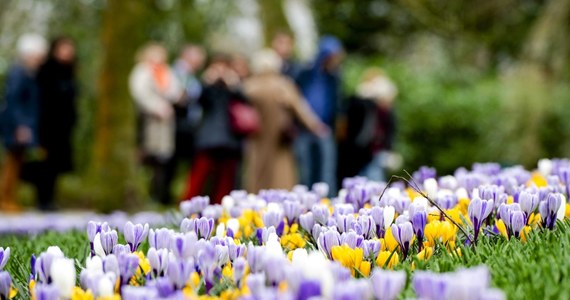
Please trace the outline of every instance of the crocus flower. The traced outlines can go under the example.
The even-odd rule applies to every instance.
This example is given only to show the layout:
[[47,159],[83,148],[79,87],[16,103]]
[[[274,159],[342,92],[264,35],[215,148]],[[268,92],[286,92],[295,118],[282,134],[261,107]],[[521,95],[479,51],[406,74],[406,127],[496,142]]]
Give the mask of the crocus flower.
[[354,231],[348,231],[350,232],[345,232],[341,234],[341,244],[344,244],[351,248],[361,247],[364,238],[363,236],[358,234]]
[[379,269],[375,269],[371,277],[372,285],[372,289],[375,300],[395,300],[398,296],[404,287],[406,283],[406,273],[403,271],[392,271]]
[[482,225],[485,220],[491,213],[493,209],[493,200],[483,200],[479,198],[474,198],[470,203],[468,207],[468,211],[469,217],[473,225],[474,231],[474,241],[477,241],[480,229]]
[[121,296],[123,300],[151,300],[158,299],[158,294],[156,289],[151,287],[141,286],[143,287],[128,286],[124,286],[121,290]]
[[284,267],[288,265],[287,257],[281,256],[270,255],[265,259],[264,269],[266,277],[268,281],[272,286],[276,287],[281,281],[285,279],[286,272],[286,268]]
[[214,227],[214,219],[210,218],[203,217],[197,220],[197,222],[198,234],[199,238],[209,239],[213,231]]
[[537,193],[533,193],[526,191],[521,191],[519,194],[518,198],[518,202],[520,205],[521,210],[525,213],[527,219],[529,218],[531,214],[535,211],[538,206],[539,202],[539,196]]
[[362,242],[362,246],[364,253],[364,257],[373,259],[374,260],[376,259],[379,253],[381,248],[381,244],[379,240],[365,240]]
[[356,222],[355,218],[353,214],[348,214],[346,215],[337,215],[336,218],[336,222],[338,229],[340,233],[348,232],[348,231],[353,229],[353,226]]
[[265,247],[263,246],[254,246],[250,244],[248,247],[247,254],[247,261],[251,272],[254,273],[258,273],[262,271],[263,270],[265,254]]
[[542,218],[543,223],[544,227],[546,227],[552,230],[555,226],[557,217],[557,213],[563,201],[563,195],[559,193],[549,193],[546,200],[540,202],[539,207],[539,211]]
[[234,281],[239,288],[241,281],[241,280],[245,274],[245,269],[247,265],[247,262],[244,257],[239,256],[241,257],[236,258],[233,263],[233,273],[232,273]]
[[427,214],[425,210],[417,210],[413,215],[411,220],[413,228],[413,230],[416,236],[418,241],[419,249],[421,251],[423,243],[424,234],[424,230],[427,222]]
[[2,271],[6,265],[10,257],[10,248],[8,247],[4,249],[5,248],[0,247],[0,271]]
[[202,212],[208,205],[211,199],[207,196],[196,196],[189,200],[181,202],[179,207],[181,212],[182,212],[185,217],[189,217],[194,214],[198,214]]
[[324,205],[314,205],[311,210],[312,211],[315,222],[320,224],[323,225],[327,225],[327,222],[330,216],[330,212],[328,207]]
[[168,265],[167,274],[170,280],[174,285],[176,289],[180,290],[184,288],[189,279],[191,274],[195,268],[194,263],[190,260],[181,259],[172,257],[169,261]]
[[127,245],[117,244],[113,247],[112,253],[116,255],[119,255],[123,253],[132,253],[131,246]]
[[315,226],[315,221],[313,215],[313,213],[309,211],[309,212],[302,214],[299,217],[299,224],[305,231],[310,232],[312,231],[314,224]]
[[59,255],[52,251],[51,253],[46,251],[46,252],[40,254],[35,263],[35,273],[37,274],[39,282],[50,284],[52,280],[50,272],[51,270],[51,266],[54,260],[58,258],[63,258],[63,255]]
[[119,263],[116,255],[108,255],[102,259],[102,267],[104,272],[107,273],[111,273],[115,274],[115,275],[118,279],[120,275]]
[[320,282],[316,280],[302,280],[299,285],[299,286],[296,299],[301,300],[318,299],[321,294],[321,289]]
[[404,258],[408,256],[407,255],[409,250],[410,243],[413,237],[413,228],[412,223],[408,222],[404,222],[399,224],[392,224],[391,231],[394,237],[400,246],[402,250]]
[[185,234],[171,234],[170,249],[175,256],[181,258],[189,258],[194,252],[195,248],[198,238],[195,232],[189,232]]
[[341,243],[340,234],[335,230],[326,230],[326,231],[320,234],[317,241],[319,249],[325,253],[330,260],[332,258],[331,253],[332,247],[341,245]]
[[71,298],[72,293],[75,286],[76,280],[76,273],[74,261],[72,259],[60,258],[56,258],[51,265],[50,272],[52,280],[52,284],[57,287],[60,293],[60,297],[66,299]]
[[94,241],[96,234],[102,232],[100,231],[104,231],[111,230],[106,222],[102,223],[95,222],[93,221],[89,221],[87,225],[87,232],[88,238],[90,242],[91,256],[95,256],[94,247]]
[[280,236],[282,235],[284,227],[283,212],[279,210],[268,210],[268,211],[264,213],[262,218],[263,220],[263,224],[267,227],[274,227],[276,231],[276,233]]
[[519,204],[517,202],[512,204],[502,204],[499,208],[499,214],[501,219],[507,228],[507,232],[508,236],[514,235],[515,237],[519,237],[520,232],[526,224],[526,217]]
[[9,299],[12,281],[11,277],[9,273],[5,271],[0,271],[0,299]]
[[36,284],[34,287],[34,291],[35,299],[38,300],[58,300],[59,298],[59,291],[57,287],[53,285],[45,284]]
[[147,253],[147,258],[152,269],[154,277],[159,277],[163,276],[167,268],[168,264],[168,255],[169,253],[167,249],[161,249],[157,250],[151,247]]
[[120,275],[121,285],[127,284],[131,278],[135,273],[139,265],[139,257],[134,254],[122,254],[117,257],[119,271]]
[[368,281],[363,279],[353,279],[348,281],[341,285],[336,285],[333,292],[333,300],[343,300],[347,299],[362,300],[370,299],[370,285]]
[[[113,249],[113,247],[117,244],[118,240],[118,235],[116,230],[110,230],[108,231],[103,231],[99,233],[96,235],[94,244],[95,250],[96,253],[101,256],[101,249],[103,250],[104,255],[108,255],[112,253]],[[97,240],[100,240],[100,246],[101,248],[99,248],[99,244]]]
[[430,272],[422,271],[416,271],[413,276],[412,283],[415,292],[418,299],[428,299],[432,300],[439,299],[447,299],[449,281],[447,275],[443,274],[438,274]]
[[346,197],[346,201],[349,203],[353,204],[353,206],[357,209],[363,208],[365,204],[370,201],[371,197],[371,193],[370,192],[365,184],[359,184],[349,189]]
[[375,232],[377,237],[379,238],[383,238],[384,236],[385,231],[384,222],[384,213],[383,208],[382,208],[378,206],[373,206],[370,211],[370,215],[372,218],[375,224]]
[[327,183],[321,182],[317,182],[319,183],[314,183],[312,186],[312,190],[317,196],[321,198],[325,198],[328,196],[329,192],[329,186]]
[[157,230],[150,229],[149,231],[148,238],[149,246],[157,249],[161,249],[162,248],[167,249],[170,247],[170,243],[171,241],[170,237],[173,232],[172,230],[166,228],[163,228],[159,229],[155,229]]
[[375,231],[376,229],[376,225],[373,218],[371,216],[363,215],[359,215],[355,223],[353,225],[354,230],[360,235],[362,235],[366,238],[369,239],[375,237],[376,237]]
[[293,223],[297,221],[297,219],[302,212],[302,208],[300,203],[296,201],[287,200],[283,202],[283,208],[284,214],[288,222],[288,224],[290,227]]
[[124,229],[124,234],[125,240],[131,248],[132,253],[137,250],[142,241],[146,239],[149,229],[148,223],[143,225],[141,224],[136,224],[136,225],[129,221],[125,224]]

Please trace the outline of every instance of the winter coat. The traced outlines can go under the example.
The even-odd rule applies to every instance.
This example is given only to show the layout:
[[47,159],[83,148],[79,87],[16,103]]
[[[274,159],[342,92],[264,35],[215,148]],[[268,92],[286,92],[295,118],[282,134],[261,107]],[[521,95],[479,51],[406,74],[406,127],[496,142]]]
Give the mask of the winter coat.
[[332,55],[342,51],[342,47],[340,43],[336,38],[328,36],[323,38],[320,43],[318,55],[311,65],[304,69],[299,75],[297,79],[297,83],[303,95],[307,100],[312,109],[322,121],[334,129],[337,106],[340,101],[341,94],[340,91],[340,81],[338,72],[329,72],[324,69],[324,62]]
[[222,150],[239,155],[242,147],[242,138],[234,134],[231,126],[229,109],[231,101],[246,101],[241,92],[228,88],[223,82],[219,81],[213,84],[204,86],[199,102],[203,110],[201,123],[198,128],[195,135],[195,146],[197,151],[210,150]]
[[145,63],[140,63],[135,66],[130,76],[129,82],[130,90],[142,118],[142,150],[146,156],[162,159],[168,159],[173,155],[175,148],[175,117],[174,112],[168,119],[163,119],[156,116],[156,112],[162,110],[166,106],[171,107],[175,102],[179,100],[183,92],[180,84],[176,77],[169,68],[167,72],[168,80],[168,86],[164,89],[160,89],[154,78],[152,66]]
[[[0,127],[5,147],[9,149],[36,146],[38,142],[39,94],[39,90],[35,75],[27,70],[21,64],[15,64],[9,69],[6,79],[5,102],[0,114]],[[24,145],[17,144],[16,139],[16,129],[20,126],[24,126],[29,128],[32,132],[31,141]]]
[[38,73],[38,81],[40,89],[40,106],[39,137],[40,145],[46,150],[47,158],[54,170],[60,172],[72,171],[72,160],[73,156],[72,147],[72,136],[77,117],[76,110],[76,98],[77,88],[72,65],[65,65],[53,60],[48,60],[40,69]]
[[250,138],[247,145],[246,158],[246,173],[245,178],[247,191],[257,192],[261,189],[290,189],[298,182],[297,177],[296,163],[292,148],[292,141],[283,140],[285,136],[297,120],[308,128],[314,128],[318,120],[304,101],[292,81],[282,75],[276,74],[266,74],[252,77],[244,83],[244,91],[247,97],[260,114],[260,131]]

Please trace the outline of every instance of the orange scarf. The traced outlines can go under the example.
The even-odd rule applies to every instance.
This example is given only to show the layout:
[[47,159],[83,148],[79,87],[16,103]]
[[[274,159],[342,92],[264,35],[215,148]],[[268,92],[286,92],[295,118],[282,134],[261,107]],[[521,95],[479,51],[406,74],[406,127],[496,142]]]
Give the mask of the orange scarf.
[[156,65],[152,65],[153,77],[156,85],[159,91],[164,92],[168,89],[170,82],[170,75],[168,66],[165,64],[154,64]]

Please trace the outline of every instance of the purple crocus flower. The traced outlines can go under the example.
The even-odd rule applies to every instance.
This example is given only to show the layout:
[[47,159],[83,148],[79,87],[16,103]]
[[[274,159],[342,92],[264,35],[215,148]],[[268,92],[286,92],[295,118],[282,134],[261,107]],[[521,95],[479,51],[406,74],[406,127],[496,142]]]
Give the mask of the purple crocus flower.
[[206,242],[203,246],[198,252],[196,261],[205,281],[206,285],[206,293],[213,287],[214,281],[214,277],[219,267],[217,264],[216,255],[216,251],[215,246],[210,243]]
[[449,284],[447,276],[424,271],[416,271],[413,276],[412,283],[415,292],[418,299],[447,299]]
[[360,215],[357,219],[355,224],[354,222],[353,227],[358,234],[362,235],[366,238],[368,239],[372,238],[376,236],[375,232],[376,228],[376,225],[373,218],[371,216],[365,215]]
[[317,242],[319,249],[325,253],[329,259],[332,259],[331,253],[332,249],[332,247],[341,245],[341,238],[339,232],[335,230],[329,229],[319,235]]
[[364,257],[372,259],[373,261],[376,260],[381,248],[381,244],[379,240],[363,240],[362,245]]
[[139,287],[131,286],[124,286],[121,290],[121,296],[123,300],[151,300],[158,299],[158,295],[157,290],[153,287],[149,287],[143,286]]
[[370,211],[370,215],[372,218],[375,224],[375,232],[377,237],[379,238],[383,238],[385,233],[384,222],[384,213],[383,208],[382,208],[378,206],[373,206]]
[[185,234],[171,234],[170,249],[175,256],[181,258],[189,258],[193,253],[196,244],[198,240],[198,238],[195,232],[189,232]]
[[148,223],[143,225],[141,224],[136,224],[136,225],[129,221],[125,224],[124,229],[124,236],[126,241],[130,247],[132,252],[135,252],[143,241],[147,238],[149,227]]
[[470,203],[468,207],[468,211],[469,217],[473,225],[474,229],[474,241],[477,241],[480,229],[482,225],[485,220],[491,213],[493,209],[493,200],[483,200],[479,198],[474,198]]
[[399,224],[392,224],[391,229],[393,235],[396,240],[400,246],[402,250],[404,258],[408,256],[407,255],[409,250],[410,243],[413,237],[413,227],[411,222],[403,222]]
[[97,233],[101,233],[102,231],[106,231],[111,230],[106,222],[102,223],[91,221],[89,221],[87,225],[87,235],[90,242],[90,244],[91,256],[95,256],[95,254],[93,244],[95,237]]
[[251,294],[255,297],[252,299],[264,299],[261,297],[266,289],[265,285],[266,279],[266,278],[264,273],[254,273],[249,275],[248,276],[246,282],[248,289],[253,293]]
[[333,261],[330,265],[330,271],[335,281],[336,282],[340,283],[345,282],[351,279],[352,277],[351,272],[350,270],[339,263],[335,261]]
[[[521,207],[517,202],[512,204],[502,204],[499,208],[499,215],[506,227],[508,236],[510,237],[514,234],[512,221],[515,211],[519,213],[515,219],[516,223],[515,225],[519,233],[525,225],[525,221],[524,212],[521,211]],[[518,220],[518,215],[522,216],[522,220]],[[521,227],[520,223],[522,223],[522,227]]]
[[245,274],[245,269],[247,265],[247,263],[246,259],[240,256],[240,257],[236,258],[233,263],[233,279],[236,284],[236,286],[240,287],[241,280]]
[[246,246],[243,244],[236,245],[233,241],[229,243],[228,244],[228,249],[229,257],[232,262],[234,262],[237,258],[245,256],[246,250]]
[[349,247],[353,249],[354,249],[361,246],[364,239],[363,235],[358,235],[357,233],[353,231],[348,231],[350,232],[345,232],[341,234],[341,244],[345,244]]
[[312,212],[306,212],[308,213],[301,214],[299,217],[299,224],[301,227],[303,229],[308,232],[311,232],[312,229],[315,224],[315,221]]
[[314,183],[312,186],[312,190],[317,196],[321,198],[325,198],[328,196],[329,192],[329,186],[327,183],[321,182],[317,182],[319,183]]
[[192,272],[193,272],[195,268],[194,264],[192,260],[181,259],[173,257],[171,257],[168,264],[167,275],[170,280],[174,285],[177,290],[183,289],[188,281]]
[[320,295],[321,297],[321,286],[319,281],[315,280],[302,280],[299,285],[299,286],[296,299],[301,300],[318,299]]
[[12,281],[12,280],[9,273],[5,271],[0,271],[0,299],[9,299],[10,292]]
[[170,246],[170,238],[173,231],[169,229],[165,228],[160,228],[162,229],[155,229],[157,230],[150,229],[149,231],[148,238],[149,246],[158,249],[168,249]]
[[108,255],[102,259],[102,263],[103,271],[106,273],[111,273],[115,274],[117,278],[120,276],[120,271],[117,256],[113,255]]
[[443,193],[439,195],[438,194],[437,201],[438,205],[443,209],[446,210],[451,209],[457,205],[458,201],[458,199],[456,195],[452,193]]
[[189,217],[194,214],[198,214],[200,213],[209,205],[210,199],[208,196],[196,196],[189,200],[181,202],[179,207],[181,212],[182,212],[185,217]]
[[527,219],[529,218],[531,214],[535,211],[538,206],[539,202],[539,196],[537,193],[533,193],[526,191],[521,191],[519,194],[518,198],[518,202],[520,205],[521,210],[525,213]]
[[131,253],[127,254],[122,254],[117,257],[118,264],[120,276],[121,285],[129,284],[128,283],[131,278],[135,273],[139,265],[139,257],[134,254]]
[[44,252],[37,258],[34,269],[38,277],[38,282],[50,284],[51,282],[51,278],[50,274],[51,266],[54,260],[59,257],[52,253],[48,252]]
[[322,205],[318,204],[320,205],[314,205],[311,210],[313,214],[315,222],[316,222],[322,225],[327,225],[327,222],[330,216],[330,212],[328,207],[326,205]]
[[148,260],[153,272],[154,277],[159,277],[163,276],[167,268],[168,264],[168,257],[169,253],[167,249],[161,249],[157,250],[151,247],[147,252],[147,256]]
[[411,220],[413,228],[413,230],[416,236],[418,241],[419,251],[421,251],[423,245],[424,231],[427,221],[427,214],[425,210],[418,210],[414,212],[414,213]]
[[539,211],[542,218],[543,226],[548,228],[552,230],[555,226],[557,217],[557,213],[562,203],[563,199],[563,195],[559,193],[550,193],[545,200],[540,202],[539,207]]
[[271,226],[269,227],[265,227],[256,229],[256,237],[258,240],[260,245],[262,245],[266,243],[270,234],[273,233],[277,234],[275,227]]
[[265,251],[265,247],[263,246],[254,246],[250,244],[248,247],[247,252],[247,260],[251,273],[258,273],[262,271],[264,266]]
[[264,226],[267,227],[274,227],[278,236],[281,236],[283,232],[284,227],[283,212],[278,210],[269,210],[262,216]]
[[302,212],[302,208],[300,203],[296,201],[287,200],[283,202],[283,208],[284,214],[288,222],[289,227],[290,226],[295,222],[296,222],[299,216]]
[[181,223],[180,227],[180,231],[183,233],[191,232],[192,231],[198,233],[197,223],[197,219],[195,218],[184,218]]
[[156,279],[155,279],[152,284],[156,289],[157,293],[160,298],[164,298],[169,299],[168,297],[169,297],[175,293],[175,289],[174,285],[170,279],[166,277],[160,277]]
[[424,181],[429,178],[435,178],[437,173],[435,168],[431,168],[426,166],[423,166],[413,173],[413,179],[420,184],[423,184]]
[[277,256],[271,255],[265,258],[264,267],[264,273],[268,281],[272,286],[277,287],[280,282],[285,279],[286,275],[286,270],[285,266],[288,266],[288,259],[284,256]]
[[113,247],[117,244],[118,240],[118,235],[116,230],[111,230],[107,231],[102,231],[100,234],[101,245],[103,250],[105,253],[107,255],[111,254],[113,250]]
[[363,208],[365,204],[370,201],[371,197],[371,194],[365,184],[359,184],[349,189],[348,190],[347,194],[346,199],[347,202],[353,204],[353,206],[357,209]]
[[35,299],[38,300],[58,300],[59,298],[59,290],[56,286],[47,284],[36,284],[34,288]]
[[354,215],[350,214],[346,215],[337,215],[336,218],[336,222],[339,232],[343,233],[353,229],[353,226],[356,221]]
[[401,292],[404,287],[406,283],[406,273],[403,271],[394,271],[378,269],[375,269],[372,274],[371,278],[373,295],[375,300],[395,300]]
[[10,257],[10,248],[8,247],[4,249],[5,248],[0,247],[0,271],[2,271],[6,265]]
[[203,217],[197,220],[197,225],[199,238],[209,239],[213,231],[214,227],[214,219],[210,218]]
[[368,281],[364,279],[351,279],[343,284],[334,286],[333,296],[332,300],[363,300],[370,299],[370,286]]
[[131,253],[131,247],[128,245],[117,244],[113,247],[112,254],[118,255],[117,256],[123,253]]

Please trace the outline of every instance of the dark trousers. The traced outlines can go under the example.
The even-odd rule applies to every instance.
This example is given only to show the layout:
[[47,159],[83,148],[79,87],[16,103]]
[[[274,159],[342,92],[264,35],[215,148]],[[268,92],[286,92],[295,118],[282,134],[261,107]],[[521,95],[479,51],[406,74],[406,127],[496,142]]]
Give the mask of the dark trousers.
[[233,153],[227,153],[215,151],[199,151],[196,155],[189,174],[187,178],[186,189],[182,200],[188,200],[195,196],[203,195],[209,177],[213,180],[211,193],[209,193],[212,198],[213,203],[221,203],[222,198],[230,193],[234,187],[236,178],[236,174],[239,160]]

